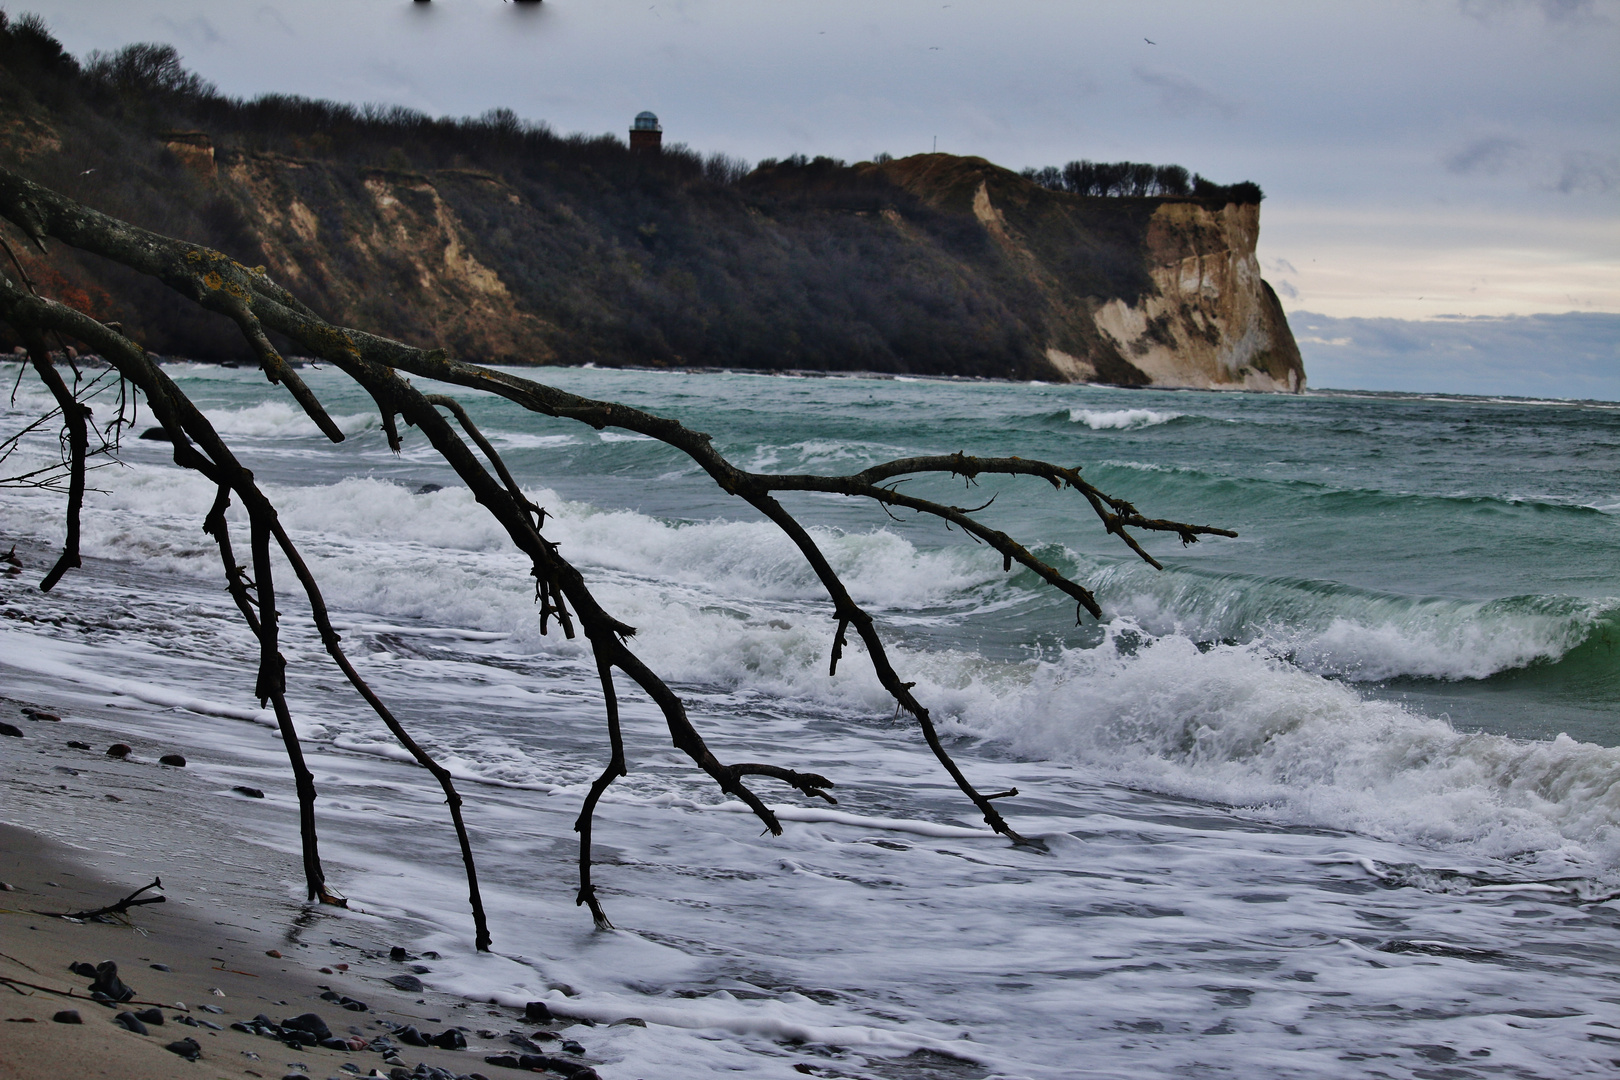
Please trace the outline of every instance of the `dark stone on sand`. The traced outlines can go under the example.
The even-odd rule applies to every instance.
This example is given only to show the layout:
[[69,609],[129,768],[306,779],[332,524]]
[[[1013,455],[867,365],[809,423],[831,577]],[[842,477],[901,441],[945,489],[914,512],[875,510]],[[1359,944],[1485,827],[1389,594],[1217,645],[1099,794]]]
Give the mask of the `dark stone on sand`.
[[185,1026],[196,1027],[200,1025],[197,1020],[187,1015],[180,1014],[172,1017],[174,1022]]
[[172,971],[168,965],[158,963],[153,963],[148,965],[151,969],[166,972]]
[[247,798],[259,799],[263,799],[265,796],[263,791],[259,789],[247,786],[237,785],[230,790]]
[[464,1050],[467,1046],[467,1042],[462,1032],[455,1028],[450,1028],[433,1037],[430,1041],[434,1046],[447,1050]]
[[518,1067],[538,1071],[548,1071],[556,1073],[570,1080],[597,1080],[597,1075],[592,1068],[558,1058],[544,1055],[525,1055],[518,1057]]
[[541,1047],[531,1039],[521,1034],[514,1033],[508,1036],[507,1040],[512,1046],[529,1053],[543,1053]]
[[229,1025],[230,1029],[239,1031],[244,1033],[257,1034],[256,1028],[246,1023],[240,1022],[234,1022]]
[[317,1044],[324,1048],[341,1051],[346,1051],[350,1049],[347,1039],[334,1036],[329,1038],[320,1039]]
[[409,955],[403,947],[395,946],[390,949],[390,960],[396,962],[402,962],[409,959]]
[[483,1059],[488,1064],[495,1065],[500,1067],[516,1069],[521,1067],[519,1058],[513,1055],[505,1054],[500,1055],[488,1055]]
[[423,983],[414,975],[396,975],[383,980],[399,990],[409,992],[419,992],[423,990]]
[[194,1007],[202,1011],[214,1014],[220,1014],[224,1012],[222,1008],[206,1004],[199,1004]]
[[166,1044],[165,1049],[191,1061],[197,1061],[201,1056],[201,1046],[195,1039],[188,1037]]
[[132,752],[132,748],[126,744],[116,743],[108,747],[106,751],[107,756],[121,759],[126,757]]
[[118,1002],[129,1001],[135,997],[135,991],[123,983],[118,977],[117,966],[115,962],[109,960],[97,965],[95,972],[95,981],[88,987],[93,994],[98,992],[104,994],[111,1000]]
[[58,1023],[67,1024],[82,1024],[83,1020],[79,1012],[73,1009],[66,1009],[56,1012],[53,1016],[53,1021]]
[[333,1034],[324,1020],[317,1014],[310,1012],[282,1021],[280,1026],[283,1031],[304,1031],[312,1035],[318,1040],[330,1039]]
[[61,717],[56,714],[43,710],[36,709],[28,707],[23,707],[21,711],[30,720],[46,722],[61,722]]
[[561,1047],[564,1052],[578,1055],[582,1055],[586,1052],[584,1047],[576,1041],[572,1040],[566,1040],[561,1043]]
[[148,428],[140,434],[139,438],[143,440],[172,442],[170,435],[162,426]]
[[612,1022],[607,1026],[636,1026],[645,1028],[647,1025],[645,1020],[639,1017],[626,1017]]
[[165,1022],[161,1009],[156,1007],[151,1007],[134,1013],[137,1019],[148,1025],[162,1026]]
[[76,962],[69,965],[69,970],[74,973],[82,977],[94,979],[97,974],[95,966],[86,962]]
[[89,750],[93,748],[90,745],[81,741],[70,740],[65,744],[70,748],[84,750]]
[[117,1014],[114,1019],[115,1023],[136,1034],[145,1036],[149,1034],[147,1027],[131,1012],[125,1011]]
[[365,1003],[330,990],[328,990],[319,995],[321,999],[332,1002],[349,1011],[361,1012],[368,1011],[368,1007]]
[[291,1073],[283,1075],[282,1080],[311,1080],[307,1075],[300,1073]]
[[394,1035],[399,1041],[407,1045],[418,1047],[424,1047],[430,1045],[428,1038],[412,1025],[407,1025],[394,1031]]
[[0,722],[0,735],[19,738],[24,737],[21,729],[9,723]]
[[160,764],[176,767],[185,767],[187,762],[184,756],[179,754],[167,754],[159,758]]
[[553,1017],[546,1003],[538,1001],[530,1001],[525,1006],[525,1019],[531,1022],[542,1023],[551,1021]]

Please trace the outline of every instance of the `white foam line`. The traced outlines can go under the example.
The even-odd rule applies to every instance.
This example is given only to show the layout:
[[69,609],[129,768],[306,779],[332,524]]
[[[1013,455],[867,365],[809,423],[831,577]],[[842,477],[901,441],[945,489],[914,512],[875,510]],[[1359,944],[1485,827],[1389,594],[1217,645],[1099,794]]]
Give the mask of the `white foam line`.
[[[634,1015],[652,1024],[685,1029],[726,1031],[735,1034],[764,1036],[774,1040],[838,1046],[858,1045],[898,1050],[925,1048],[959,1059],[982,1064],[987,1060],[972,1048],[914,1033],[904,1033],[861,1025],[820,1026],[804,1024],[776,1016],[740,1014],[722,1006],[695,1003],[689,1007],[648,1006],[639,1004],[632,1010],[607,1004],[591,1005],[553,991],[542,998],[555,1015],[607,1023]],[[498,1003],[519,1007],[534,998],[493,993],[490,998]]]
[[476,641],[491,641],[504,640],[510,637],[510,633],[481,631],[452,628],[409,627],[382,623],[353,623],[333,622],[334,629],[367,633],[387,633],[434,638]]
[[[201,714],[248,721],[271,727],[278,726],[271,710],[244,708],[221,703],[135,680],[107,678],[84,669],[96,661],[87,655],[84,666],[48,659],[38,654],[44,642],[36,637],[0,629],[0,663],[94,688],[101,692],[126,696],[155,705],[182,709]],[[52,641],[49,645],[60,651],[77,653],[84,651]]]
[[[989,829],[980,830],[910,819],[875,818],[838,811],[792,806],[773,806],[769,808],[781,819],[804,823],[830,823],[910,833],[917,835],[939,838],[966,838],[993,839],[998,835]],[[717,804],[690,803],[687,808],[694,809],[751,814],[753,810],[739,801],[728,801]]]

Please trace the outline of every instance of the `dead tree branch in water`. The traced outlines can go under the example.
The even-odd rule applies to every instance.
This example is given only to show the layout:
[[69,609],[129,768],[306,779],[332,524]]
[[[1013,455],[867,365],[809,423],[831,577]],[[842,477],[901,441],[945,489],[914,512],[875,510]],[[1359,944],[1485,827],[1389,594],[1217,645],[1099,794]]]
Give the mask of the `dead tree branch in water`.
[[[685,453],[722,489],[758,509],[794,543],[825,589],[837,623],[829,668],[833,674],[853,627],[896,707],[914,717],[932,753],[993,829],[1017,843],[1028,843],[992,805],[1017,791],[979,792],[944,747],[930,712],[892,665],[874,618],[856,602],[808,530],[777,500],[780,493],[821,492],[870,499],[891,515],[900,508],[939,518],[1001,554],[1006,571],[1016,562],[1075,600],[1077,608],[1100,618],[1102,607],[1090,591],[1032,553],[1027,546],[973,516],[990,505],[964,508],[901,493],[897,483],[913,475],[957,476],[970,484],[984,474],[1031,477],[1079,494],[1102,524],[1147,563],[1159,567],[1129,530],[1175,533],[1186,545],[1206,535],[1235,536],[1226,529],[1150,518],[1081,479],[1080,470],[1016,457],[924,456],[895,460],[847,476],[777,475],[740,470],[712,447],[711,437],[667,418],[613,402],[599,401],[352,328],[331,326],[259,268],[250,269],[211,249],[154,234],[100,213],[0,168],[0,213],[40,247],[51,238],[159,279],[181,295],[236,322],[271,382],[281,385],[332,442],[344,438],[314,394],[277,352],[265,331],[278,333],[344,372],[376,401],[391,448],[401,446],[396,416],[420,431],[531,563],[543,633],[554,617],[569,639],[581,633],[591,645],[603,690],[610,759],[585,799],[575,827],[580,835],[578,903],[588,907],[598,927],[610,927],[591,878],[592,820],[603,793],[627,768],[614,673],[639,686],[661,712],[672,741],[727,794],[745,803],[772,834],[781,834],[781,821],[746,781],[758,777],[776,780],[806,795],[833,801],[828,778],[769,763],[724,763],[710,750],[678,695],[628,647],[635,630],[602,608],[580,572],[542,533],[546,514],[528,499],[502,459],[455,398],[418,390],[403,375],[489,392],[534,413],[643,434]],[[466,869],[479,949],[488,949],[490,940],[459,796],[448,773],[414,741],[344,656],[319,588],[271,503],[205,417],[136,342],[78,310],[37,295],[0,274],[0,316],[31,342],[50,332],[83,342],[141,391],[174,447],[175,463],[208,477],[219,493],[203,525],[218,545],[230,594],[261,647],[255,693],[273,706],[297,783],[306,881],[311,899],[343,903],[326,885],[317,849],[314,788],[287,705],[270,555],[272,542],[293,567],[327,651],[356,691],[444,789]],[[30,351],[35,370],[56,395],[73,449],[89,409],[58,394],[49,362]],[[224,512],[234,497],[248,513],[251,571],[237,562]],[[83,485],[76,480],[69,497],[69,544],[48,583],[77,562],[76,525]]]

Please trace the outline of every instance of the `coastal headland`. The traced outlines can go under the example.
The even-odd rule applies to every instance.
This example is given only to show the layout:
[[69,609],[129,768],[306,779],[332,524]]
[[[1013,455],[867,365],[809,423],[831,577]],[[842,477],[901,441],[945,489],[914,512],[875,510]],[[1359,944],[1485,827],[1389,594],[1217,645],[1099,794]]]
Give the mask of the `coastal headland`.
[[[329,320],[443,348],[480,362],[878,372],[1167,387],[1301,391],[1306,379],[1298,348],[1254,254],[1261,214],[1257,186],[1204,184],[1186,195],[1104,196],[1057,191],[981,158],[932,153],[858,163],[794,156],[753,166],[672,143],[655,153],[631,151],[617,136],[561,136],[502,109],[465,121],[275,95],[246,102],[223,97],[182,67],[174,51],[146,45],[82,66],[51,39],[10,28],[0,53],[0,163],[117,218],[222,250],[246,266],[260,265]],[[86,255],[18,251],[34,280],[105,321],[118,321],[154,353],[205,360],[251,360],[226,320],[179,305],[157,284]]]

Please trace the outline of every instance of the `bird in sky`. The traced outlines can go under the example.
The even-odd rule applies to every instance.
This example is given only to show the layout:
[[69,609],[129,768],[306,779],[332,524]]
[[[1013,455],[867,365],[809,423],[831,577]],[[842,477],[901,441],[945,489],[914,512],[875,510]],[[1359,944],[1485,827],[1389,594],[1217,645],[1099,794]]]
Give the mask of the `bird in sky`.
[[1144,41],[1151,45],[1156,45],[1156,43],[1150,39],[1144,37]]

